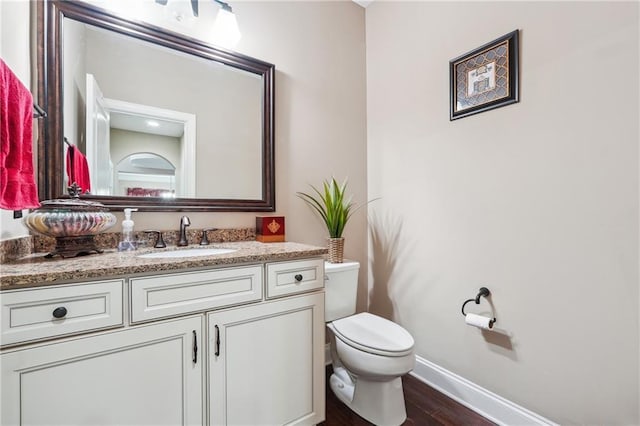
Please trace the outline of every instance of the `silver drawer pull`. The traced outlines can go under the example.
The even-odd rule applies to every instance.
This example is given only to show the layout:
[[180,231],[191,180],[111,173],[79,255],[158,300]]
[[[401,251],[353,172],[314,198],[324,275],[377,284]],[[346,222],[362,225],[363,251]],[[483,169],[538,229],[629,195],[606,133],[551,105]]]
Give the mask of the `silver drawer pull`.
[[52,314],[54,318],[59,319],[64,318],[67,314],[67,309],[64,307],[59,307],[55,309],[54,310]]

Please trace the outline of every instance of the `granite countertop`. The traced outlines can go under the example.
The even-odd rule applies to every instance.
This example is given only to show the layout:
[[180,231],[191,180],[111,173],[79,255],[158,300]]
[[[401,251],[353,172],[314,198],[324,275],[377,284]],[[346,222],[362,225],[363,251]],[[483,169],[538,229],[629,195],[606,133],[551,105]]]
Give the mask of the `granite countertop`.
[[[131,252],[118,252],[114,250],[107,250],[103,253],[64,259],[59,258],[47,259],[44,253],[33,254],[11,262],[0,265],[0,290],[5,290],[23,288],[74,281],[78,281],[145,273],[159,273],[184,269],[211,267],[256,262],[293,260],[321,256],[327,253],[326,248],[290,242],[272,243],[262,243],[255,241],[214,243],[202,247],[195,245],[181,248],[173,247],[165,249],[141,249]],[[238,250],[232,253],[206,256],[178,258],[159,258],[151,259],[137,257],[142,254],[163,251],[179,250],[189,248],[226,248]]]

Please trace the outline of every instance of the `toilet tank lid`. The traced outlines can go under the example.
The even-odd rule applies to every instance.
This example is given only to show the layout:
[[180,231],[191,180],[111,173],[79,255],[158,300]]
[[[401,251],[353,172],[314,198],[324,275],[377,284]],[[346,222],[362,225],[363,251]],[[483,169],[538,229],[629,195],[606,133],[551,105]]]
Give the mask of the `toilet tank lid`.
[[346,260],[342,263],[332,263],[325,261],[325,272],[330,272],[345,271],[349,270],[358,269],[360,265],[359,262]]
[[414,345],[414,340],[410,333],[398,324],[381,317],[365,312],[337,320],[332,322],[332,325],[337,334],[362,347],[363,350],[371,349],[373,353],[383,352],[391,355],[395,353],[403,354],[407,351],[412,350]]

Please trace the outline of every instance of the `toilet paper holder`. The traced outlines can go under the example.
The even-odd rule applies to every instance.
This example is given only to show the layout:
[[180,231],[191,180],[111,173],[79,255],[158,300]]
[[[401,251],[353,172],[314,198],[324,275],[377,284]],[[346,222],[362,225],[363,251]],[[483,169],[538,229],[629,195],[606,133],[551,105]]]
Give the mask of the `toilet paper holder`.
[[[462,308],[461,309],[462,315],[466,317],[467,314],[465,312],[465,306],[470,302],[475,302],[475,304],[480,304],[481,297],[486,297],[490,296],[491,293],[489,289],[485,287],[481,287],[478,293],[475,298],[468,299],[462,304]],[[490,322],[492,326],[496,321],[495,315]]]

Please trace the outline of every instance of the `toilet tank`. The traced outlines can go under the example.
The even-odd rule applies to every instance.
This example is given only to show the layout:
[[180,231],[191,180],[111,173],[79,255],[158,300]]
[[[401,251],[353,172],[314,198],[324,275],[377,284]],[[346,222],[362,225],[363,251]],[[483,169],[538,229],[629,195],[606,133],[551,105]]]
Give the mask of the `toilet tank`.
[[359,263],[354,261],[346,261],[342,263],[333,263],[325,262],[325,321],[328,322],[354,314],[356,309]]

